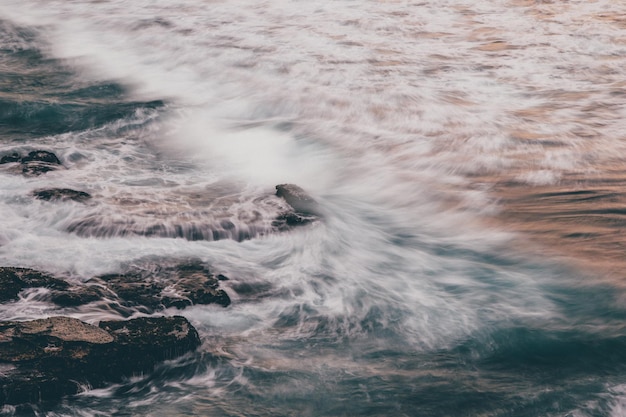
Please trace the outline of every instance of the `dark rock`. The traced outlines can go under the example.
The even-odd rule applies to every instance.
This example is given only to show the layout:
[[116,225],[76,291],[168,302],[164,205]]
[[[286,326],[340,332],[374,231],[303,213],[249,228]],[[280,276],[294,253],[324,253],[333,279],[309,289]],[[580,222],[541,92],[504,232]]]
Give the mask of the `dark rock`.
[[53,291],[50,300],[59,306],[64,307],[74,307],[90,303],[101,299],[106,295],[106,291],[95,285],[86,285],[88,286],[73,287],[65,291]]
[[167,299],[163,298],[164,305],[167,307],[172,306],[179,308],[187,303],[192,304],[218,304],[227,307],[231,302],[230,298],[224,290],[218,288],[220,280],[228,280],[222,275],[216,277],[208,271],[205,267],[198,263],[188,263],[176,267],[175,270],[178,279],[173,286],[174,291],[178,293],[182,298],[182,302],[174,298]]
[[127,274],[115,274],[105,275],[89,281],[92,283],[100,283],[116,295],[124,305],[135,306],[143,306],[147,307],[149,312],[159,309],[162,306],[160,293],[165,289],[165,285],[139,273],[131,273]]
[[281,184],[276,186],[276,196],[283,198],[294,210],[297,213],[304,215],[310,215],[319,216],[320,212],[319,204],[307,193],[299,186],[292,184]]
[[61,163],[57,156],[53,153],[46,151],[40,150],[35,151],[31,151],[27,156],[23,157],[21,163],[26,164],[32,162],[39,162],[57,165],[61,165]]
[[[219,288],[219,281],[229,279],[221,275],[216,277],[204,266],[200,263],[194,261],[155,271],[148,269],[125,274],[105,275],[91,281],[93,283],[99,283],[107,288],[121,299],[122,304],[133,306],[143,306],[148,308],[147,312],[172,307],[180,309],[196,304],[218,304],[224,307],[230,305],[231,301],[228,295],[224,290]],[[166,288],[168,282],[168,291],[164,292]]]
[[84,202],[91,199],[91,195],[85,192],[68,189],[55,188],[53,189],[47,189],[34,191],[33,195],[35,198],[47,201],[54,201],[59,200],[63,201],[70,200],[78,202]]
[[199,336],[191,324],[182,316],[169,317],[154,317],[140,318],[127,321],[113,321],[101,322],[99,328],[70,317],[55,317],[24,322],[0,322],[0,405],[51,402],[56,402],[64,396],[79,393],[81,383],[95,387],[102,387],[108,382],[120,381],[124,377],[151,371],[158,362],[176,357],[193,350],[200,345]]
[[115,349],[113,374],[120,367],[135,373],[150,372],[156,363],[165,360],[172,359],[197,348],[201,343],[197,332],[185,317],[177,316],[172,317],[145,317],[124,321],[110,321],[100,322],[99,327],[115,337]]
[[50,152],[41,150],[32,151],[26,156],[21,159],[22,167],[22,172],[26,175],[39,175],[57,169],[61,164],[60,160],[58,159],[56,155]]
[[317,217],[313,216],[307,216],[291,212],[287,212],[280,215],[276,217],[276,218],[272,223],[273,226],[280,230],[282,230],[289,227],[305,225],[317,220]]
[[58,290],[65,290],[69,288],[69,284],[61,279],[55,278],[41,272],[35,270],[24,268],[0,267],[0,302],[4,302],[17,299],[19,292],[27,288],[43,287]]
[[13,163],[20,162],[21,160],[21,156],[16,152],[14,152],[8,155],[4,155],[1,159],[0,157],[0,164]]

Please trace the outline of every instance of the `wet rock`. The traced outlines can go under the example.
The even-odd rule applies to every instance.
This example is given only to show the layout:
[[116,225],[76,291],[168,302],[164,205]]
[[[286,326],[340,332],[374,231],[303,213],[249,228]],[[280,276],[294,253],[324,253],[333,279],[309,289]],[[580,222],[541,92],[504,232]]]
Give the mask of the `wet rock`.
[[61,166],[61,162],[54,153],[41,150],[32,151],[26,156],[21,159],[22,171],[25,175],[39,175],[56,169]]
[[305,225],[315,221],[318,219],[316,216],[307,216],[292,212],[289,212],[278,215],[275,219],[271,224],[279,230],[283,230],[291,227]]
[[178,316],[171,317],[145,317],[124,321],[110,321],[100,322],[99,327],[115,337],[115,355],[107,354],[114,365],[113,374],[120,368],[129,370],[133,373],[141,373],[151,371],[156,363],[177,357],[195,349],[201,344],[197,331],[184,317]]
[[128,306],[144,306],[148,308],[147,313],[161,308],[161,292],[165,289],[165,285],[150,279],[150,278],[138,273],[130,273],[128,274],[111,274],[98,277],[89,281],[91,283],[98,283],[112,292],[119,298],[121,303]]
[[65,290],[69,288],[69,284],[63,280],[52,277],[44,273],[35,270],[24,268],[0,267],[0,302],[4,302],[17,299],[19,292],[27,288],[34,288],[41,287],[50,288],[56,290]]
[[101,299],[108,293],[100,287],[93,285],[86,285],[88,286],[72,287],[70,289],[63,291],[53,291],[49,300],[61,307],[74,307],[87,304]]
[[23,157],[21,163],[26,164],[32,162],[39,162],[60,165],[61,163],[57,156],[51,152],[40,150],[35,151],[31,151],[27,156]]
[[102,387],[108,382],[120,381],[124,377],[151,371],[158,362],[174,358],[197,348],[201,344],[197,332],[183,316],[169,317],[149,317],[123,321],[104,321],[97,327],[70,317],[54,317],[24,322],[0,322],[0,405],[51,402],[56,402],[64,396],[79,393],[81,383],[95,387]]
[[35,198],[47,201],[63,201],[70,200],[78,202],[84,202],[91,199],[91,195],[85,192],[70,189],[60,188],[55,188],[51,189],[37,190],[32,193]]
[[148,268],[124,274],[114,274],[102,276],[89,281],[93,284],[98,284],[115,294],[123,305],[136,307],[142,306],[147,308],[146,313],[166,308],[173,307],[180,309],[196,304],[216,304],[226,307],[232,302],[224,290],[219,288],[219,281],[228,280],[223,275],[215,276],[205,266],[198,262],[187,262],[171,267],[155,270]]
[[179,297],[162,297],[163,303],[167,308],[171,306],[181,308],[194,304],[218,304],[227,307],[232,302],[225,291],[219,288],[219,281],[229,279],[222,275],[215,276],[208,271],[204,266],[198,263],[188,263],[179,265],[175,268],[174,272],[177,276],[177,280],[172,287]]
[[57,169],[62,166],[61,162],[55,154],[51,152],[42,150],[30,151],[25,157],[16,152],[5,155],[0,158],[0,164],[15,163],[20,163],[22,173],[28,176],[36,176]]
[[6,155],[5,155],[0,158],[0,164],[13,163],[21,162],[21,157],[17,152],[13,152],[13,153]]
[[318,203],[299,186],[292,184],[281,184],[276,186],[276,196],[282,198],[292,207],[293,211],[284,212],[278,215],[271,225],[279,230],[285,230],[295,226],[302,226],[313,222],[319,219],[321,211]]
[[294,210],[297,213],[303,215],[310,215],[319,216],[320,212],[319,204],[307,193],[299,186],[292,184],[281,184],[276,186],[276,196],[283,198]]
[[[99,371],[98,359],[113,344],[114,336],[99,328],[69,317],[50,317],[52,318],[21,322],[0,322],[0,362],[9,363],[14,367],[5,371],[0,381],[0,404],[37,403],[55,401],[66,395],[76,394],[79,390],[78,383],[90,381],[86,378],[93,373]],[[97,386],[101,381],[101,376],[94,375],[93,381]]]

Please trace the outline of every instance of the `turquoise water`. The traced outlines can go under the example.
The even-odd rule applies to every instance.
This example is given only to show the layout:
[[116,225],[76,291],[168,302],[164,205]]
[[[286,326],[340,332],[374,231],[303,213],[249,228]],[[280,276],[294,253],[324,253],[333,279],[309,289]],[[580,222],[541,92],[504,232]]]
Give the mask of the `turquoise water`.
[[[610,2],[454,1],[411,3],[406,2],[190,1],[9,2],[0,2],[0,155],[41,149],[55,152],[64,168],[34,177],[23,176],[8,164],[0,166],[0,265],[41,269],[80,284],[97,275],[163,267],[193,257],[230,278],[222,283],[232,300],[230,307],[202,306],[164,312],[185,315],[198,330],[203,342],[198,351],[106,389],[88,389],[56,406],[34,408],[40,416],[626,416],[626,310],[623,289],[592,269],[583,272],[566,258],[552,258],[526,236],[487,220],[505,210],[485,176],[529,187],[556,185],[568,174],[593,175],[606,160],[620,160],[625,129],[623,7]],[[92,323],[141,314],[96,303],[60,310],[35,291],[0,307],[0,320],[23,320],[66,314]],[[276,183],[297,182],[320,203],[323,221],[281,233],[270,226],[285,204],[273,195]],[[88,204],[34,200],[31,191],[48,187],[79,189],[95,196]],[[22,413],[5,406],[2,416]]]

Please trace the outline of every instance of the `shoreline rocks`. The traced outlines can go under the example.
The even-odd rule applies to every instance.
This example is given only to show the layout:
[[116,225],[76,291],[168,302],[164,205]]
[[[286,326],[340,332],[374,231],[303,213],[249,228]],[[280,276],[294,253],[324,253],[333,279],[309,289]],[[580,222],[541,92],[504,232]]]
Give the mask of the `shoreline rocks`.
[[21,163],[21,172],[27,176],[38,176],[47,172],[55,170],[62,166],[61,162],[55,154],[51,152],[43,150],[30,151],[25,157],[16,152],[13,152],[0,158],[0,164],[15,163]]
[[4,267],[0,267],[0,303],[17,299],[19,293],[23,290],[29,288],[36,288],[41,287],[61,291],[67,290],[70,286],[66,281],[52,277],[44,273],[35,270],[24,268]]
[[85,192],[71,189],[63,188],[54,188],[50,189],[45,189],[33,191],[32,195],[37,199],[47,201],[65,201],[70,200],[83,203],[84,202],[91,199],[93,197],[91,195]]
[[48,403],[58,402],[62,397],[79,393],[82,385],[101,387],[111,382],[118,382],[124,378],[151,371],[157,363],[178,357],[194,350],[201,344],[198,333],[188,320],[182,316],[164,317],[145,317],[124,321],[105,321],[95,326],[70,317],[59,316],[22,322],[8,321],[0,322],[0,364],[2,368],[0,375],[0,405],[10,405]]
[[0,302],[17,300],[20,292],[29,288],[46,288],[50,290],[45,296],[47,300],[61,307],[75,307],[103,299],[105,296],[122,306],[138,308],[146,313],[150,313],[172,307],[180,310],[193,305],[217,304],[227,308],[232,303],[226,291],[220,288],[220,282],[229,280],[226,276],[213,274],[206,266],[199,262],[187,261],[170,267],[154,269],[136,269],[123,274],[113,274],[92,278],[83,285],[74,286],[63,280],[32,269],[22,268],[0,267]]

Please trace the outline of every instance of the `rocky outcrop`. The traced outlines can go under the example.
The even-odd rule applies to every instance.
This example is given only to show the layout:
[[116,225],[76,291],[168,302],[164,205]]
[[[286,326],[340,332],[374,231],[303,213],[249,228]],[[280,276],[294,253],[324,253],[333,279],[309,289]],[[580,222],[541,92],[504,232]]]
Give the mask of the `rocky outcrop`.
[[108,289],[117,296],[122,304],[130,306],[146,306],[150,312],[163,308],[175,307],[181,309],[194,304],[218,304],[224,307],[230,305],[231,301],[227,293],[219,287],[219,282],[228,279],[222,275],[213,275],[203,264],[196,262],[188,262],[171,267],[161,269],[156,273],[150,269],[140,270],[123,274],[106,275],[90,280],[90,284],[96,284]]
[[276,196],[283,198],[294,210],[297,214],[320,216],[320,208],[318,203],[307,193],[299,186],[292,184],[281,184],[276,186]]
[[18,294],[24,289],[42,287],[60,291],[67,290],[70,286],[68,283],[60,279],[52,277],[44,273],[35,270],[24,268],[0,267],[0,302],[4,302],[14,300],[18,298]]
[[84,202],[91,199],[91,195],[86,192],[63,188],[55,188],[49,189],[37,190],[33,192],[33,196],[38,199],[48,201],[65,201],[70,200],[78,202]]
[[295,226],[305,225],[318,220],[321,214],[321,210],[318,203],[307,193],[299,186],[292,184],[281,184],[276,186],[276,196],[282,198],[292,207],[293,211],[284,212],[277,216],[272,224],[279,230],[283,230]]
[[231,303],[230,297],[220,286],[220,281],[228,280],[226,276],[213,274],[206,266],[199,262],[189,261],[170,267],[137,269],[124,274],[111,274],[90,279],[83,285],[71,285],[67,282],[35,270],[23,268],[0,267],[0,302],[16,300],[20,292],[29,288],[48,288],[50,291],[41,297],[62,307],[75,307],[99,300],[105,297],[123,306],[138,308],[145,313],[149,313],[171,307],[181,309],[196,304],[216,304],[226,307]]
[[99,388],[109,382],[114,382],[126,377],[151,371],[158,362],[180,356],[197,348],[200,344],[198,333],[184,317],[147,317],[124,321],[104,321],[97,327],[70,317],[54,317],[24,322],[0,322],[0,364],[2,368],[0,375],[0,404],[16,404],[56,402],[64,396],[79,393],[81,384]]
[[62,166],[61,162],[55,154],[51,152],[42,150],[30,151],[25,157],[16,152],[2,156],[0,159],[0,164],[15,163],[21,164],[21,171],[24,175],[31,176],[37,176],[50,171],[55,170]]

